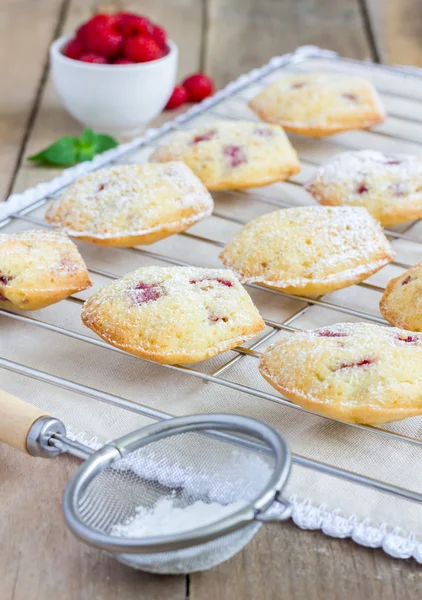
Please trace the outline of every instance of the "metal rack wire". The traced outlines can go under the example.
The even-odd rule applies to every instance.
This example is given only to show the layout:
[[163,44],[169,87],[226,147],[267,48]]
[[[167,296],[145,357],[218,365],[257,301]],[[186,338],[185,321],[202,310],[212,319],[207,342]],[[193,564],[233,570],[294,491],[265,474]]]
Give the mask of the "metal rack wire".
[[[265,293],[300,301],[302,306],[286,319],[278,321],[271,319],[264,320],[269,330],[249,347],[241,346],[234,349],[237,355],[230,358],[211,373],[196,370],[187,366],[173,365],[162,365],[163,370],[169,369],[244,393],[277,405],[309,413],[299,406],[291,403],[279,395],[259,390],[221,376],[244,356],[260,358],[259,347],[268,341],[280,331],[290,333],[301,330],[294,325],[313,305],[380,324],[388,325],[382,317],[352,308],[322,297],[299,297],[279,291],[265,288]],[[189,127],[197,116],[204,115],[214,118],[238,118],[217,111],[218,105],[228,99],[241,103],[246,101],[239,95],[251,85],[256,85],[282,67],[291,68],[301,63],[301,59],[294,55],[278,61],[272,61],[265,67],[231,85],[217,98],[167,124],[110,163],[124,163],[134,149],[152,149],[162,137],[173,130]],[[56,375],[39,370],[5,358],[0,358],[0,368],[80,394],[157,420],[172,418],[169,413],[157,410]],[[422,494],[296,454],[293,458],[295,464],[417,502],[422,504]],[[5,318],[28,324],[89,344],[128,356],[125,352],[109,345],[103,341],[39,319],[35,317],[0,309],[0,314]],[[7,216],[0,224],[0,230],[14,221],[47,229],[47,224],[30,213],[43,207],[59,195],[65,186],[58,186],[53,191],[34,201],[30,205]],[[356,424],[343,424],[344,426],[360,430],[371,436],[385,437],[416,446],[422,446],[422,440],[383,428]],[[246,203],[250,199],[280,208],[297,205],[265,195],[261,192],[247,193],[233,190],[224,193],[243,198]],[[191,263],[142,248],[125,248],[125,252],[139,254],[147,258],[173,265],[192,266]],[[406,233],[415,223],[411,223],[407,228],[401,231],[386,230],[386,235],[391,239],[421,244],[420,240]],[[184,232],[179,236],[199,242],[222,248],[225,243],[190,232]],[[116,279],[117,274],[99,269],[87,264],[90,273],[109,279]],[[213,216],[242,226],[245,221],[214,210]],[[357,286],[376,292],[382,292],[384,288],[369,282],[362,282]],[[300,158],[303,165],[318,165],[317,161]],[[407,268],[412,265],[395,260],[394,265],[401,268]],[[64,302],[83,303],[79,297],[70,297]],[[383,69],[392,73],[392,68],[366,65],[365,68]],[[330,60],[338,64],[343,60],[331,55]],[[358,61],[343,61],[347,64],[358,66]],[[290,181],[289,185],[295,186],[302,185],[296,181]],[[248,287],[264,290],[262,287],[252,284]],[[333,420],[322,415],[317,415],[320,419]],[[388,133],[382,132],[378,134],[393,137]],[[422,120],[415,119],[418,123],[422,125]],[[393,113],[393,117],[404,118]],[[347,144],[340,142],[347,149]]]

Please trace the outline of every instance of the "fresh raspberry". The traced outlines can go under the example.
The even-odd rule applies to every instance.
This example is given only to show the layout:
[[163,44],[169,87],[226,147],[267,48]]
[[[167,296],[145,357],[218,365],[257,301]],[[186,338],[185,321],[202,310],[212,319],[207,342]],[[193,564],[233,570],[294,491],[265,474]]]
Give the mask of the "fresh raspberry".
[[117,15],[117,21],[116,26],[119,32],[125,37],[130,37],[138,35],[142,35],[148,37],[153,35],[154,26],[148,18],[131,13],[123,12]]
[[86,37],[86,46],[89,51],[99,54],[109,59],[111,59],[119,55],[123,49],[124,39],[122,35],[115,29],[106,26],[98,25],[95,29],[93,28]]
[[203,74],[195,74],[188,77],[184,80],[182,84],[188,92],[189,101],[194,102],[199,102],[213,93],[213,84],[210,78]]
[[85,53],[80,56],[79,60],[83,62],[101,64],[107,64],[107,59],[104,57],[98,54],[91,52],[87,53]]
[[80,26],[77,31],[76,35],[89,50],[88,41],[91,37],[95,37],[97,30],[105,28],[110,29],[114,29],[116,25],[117,20],[115,15],[97,14],[85,23]]
[[148,62],[159,59],[164,55],[163,51],[152,38],[139,35],[127,39],[125,44],[124,51],[125,57],[134,62]]
[[175,86],[175,87],[165,107],[166,110],[169,110],[177,108],[185,103],[188,99],[188,95],[184,87],[180,86]]
[[63,52],[64,55],[72,59],[77,60],[84,51],[84,47],[81,40],[77,36],[68,43]]
[[134,62],[126,58],[122,57],[123,58],[119,58],[115,60],[114,60],[112,64],[125,64],[123,65],[130,64],[135,64]]
[[153,38],[162,49],[167,51],[167,34],[165,30],[161,27],[157,25],[153,25],[152,36]]

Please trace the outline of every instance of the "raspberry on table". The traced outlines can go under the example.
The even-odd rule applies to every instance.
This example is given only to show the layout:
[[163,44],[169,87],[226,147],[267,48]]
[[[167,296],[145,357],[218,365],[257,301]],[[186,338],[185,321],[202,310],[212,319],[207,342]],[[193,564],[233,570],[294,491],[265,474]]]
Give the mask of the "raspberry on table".
[[184,87],[180,86],[175,86],[175,87],[165,107],[166,110],[171,110],[177,108],[182,105],[188,101],[188,95]]
[[209,96],[213,94],[213,84],[210,78],[203,74],[198,73],[190,76],[185,79],[182,84],[188,92],[189,101],[194,102],[199,102]]

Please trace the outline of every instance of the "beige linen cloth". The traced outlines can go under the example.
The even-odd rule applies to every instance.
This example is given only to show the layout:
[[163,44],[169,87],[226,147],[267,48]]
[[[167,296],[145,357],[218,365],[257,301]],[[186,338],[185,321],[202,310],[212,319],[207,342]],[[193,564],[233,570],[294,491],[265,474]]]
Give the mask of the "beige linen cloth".
[[[273,402],[130,356],[92,345],[0,314],[0,353],[3,358],[176,416],[197,413],[224,412],[253,416],[275,426],[284,435],[293,453],[416,491],[422,491],[421,446],[335,422],[277,402],[278,394],[259,375],[256,357],[243,356],[222,374],[223,378],[273,395]],[[284,494],[294,502],[293,520],[303,528],[321,528],[326,534],[342,537],[352,536],[358,543],[382,548],[392,555],[404,558],[411,556],[422,562],[422,508],[419,504],[295,465]],[[409,85],[411,100],[393,95],[399,75],[375,74],[366,66],[366,72],[380,88],[385,104],[395,115],[374,132],[351,132],[320,141],[291,137],[301,159],[303,171],[290,182],[285,182],[243,194],[215,193],[216,213],[245,221],[284,204],[308,205],[314,202],[300,184],[310,177],[318,164],[334,153],[352,148],[382,149],[388,152],[417,152],[422,138],[422,121],[409,122],[400,119],[413,108],[416,112],[422,97],[422,78],[418,84],[411,78]],[[3,369],[0,387],[45,409],[62,420],[80,440],[102,443],[152,422],[150,418],[104,403],[79,393]],[[302,298],[292,299],[266,291],[247,287],[264,318],[282,322],[297,315],[292,324],[296,328],[313,328],[338,322],[364,320],[329,308],[307,304]],[[219,246],[178,234],[143,249],[199,266],[219,267]],[[167,263],[131,250],[100,247],[80,243],[79,248],[88,266],[118,275],[146,265]],[[69,300],[25,316],[94,338],[94,334],[83,326],[80,319],[80,305]],[[324,297],[326,302],[378,316],[379,292],[355,286]],[[193,227],[189,232],[222,243],[228,242],[241,225],[228,219],[214,216]],[[257,90],[250,90],[214,109],[219,115],[254,118],[243,100]],[[410,265],[422,259],[422,245],[404,240],[395,240],[397,260]],[[383,428],[422,441],[422,417],[418,416]],[[239,354],[228,352],[191,368],[210,374]],[[391,264],[369,280],[381,286],[402,270]],[[94,274],[92,288],[78,295],[84,299],[111,280]],[[35,226],[14,220],[1,231],[14,231]],[[267,345],[290,333],[278,332],[258,348],[262,352]],[[409,234],[422,240],[422,225],[412,225]],[[130,162],[145,159],[150,150],[130,155]],[[306,70],[315,68],[315,61],[309,60],[295,67]],[[45,206],[30,212],[31,216],[43,219]],[[318,69],[340,68],[328,62],[319,61]],[[402,140],[394,138],[399,132]]]

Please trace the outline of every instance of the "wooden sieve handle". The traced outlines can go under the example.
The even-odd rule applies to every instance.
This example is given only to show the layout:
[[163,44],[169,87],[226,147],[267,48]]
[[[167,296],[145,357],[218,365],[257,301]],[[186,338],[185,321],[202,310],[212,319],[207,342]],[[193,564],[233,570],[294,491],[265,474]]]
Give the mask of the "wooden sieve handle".
[[27,435],[32,426],[40,417],[49,416],[46,412],[8,393],[4,391],[0,390],[0,441],[21,451],[29,454],[27,447]]

